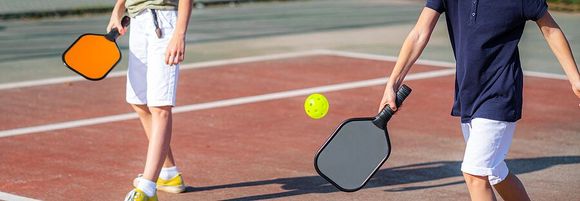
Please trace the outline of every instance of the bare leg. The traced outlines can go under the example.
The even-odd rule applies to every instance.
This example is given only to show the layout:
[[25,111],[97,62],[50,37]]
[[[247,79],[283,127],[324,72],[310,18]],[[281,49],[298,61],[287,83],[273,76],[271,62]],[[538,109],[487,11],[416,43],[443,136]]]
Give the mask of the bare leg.
[[525,188],[521,182],[515,175],[510,172],[506,178],[501,182],[493,186],[496,190],[505,201],[530,201],[530,199],[525,189]]
[[[152,115],[149,109],[146,105],[134,105],[132,104],[133,109],[136,111],[140,118],[140,120],[145,131],[146,135],[148,139],[150,138],[152,122]],[[169,147],[169,150],[166,158],[164,162],[163,167],[171,167],[175,166],[175,160],[174,160],[172,152],[171,147]]]
[[167,156],[169,150],[169,146],[171,137],[172,123],[172,119],[171,106],[164,106],[162,107],[150,107],[149,109],[151,112],[152,116],[151,120],[152,124],[151,129],[151,134],[148,147],[146,163],[144,171],[143,178],[152,181],[157,181],[163,162]]
[[489,182],[487,176],[478,176],[465,173],[463,173],[470,195],[472,201],[496,201],[496,198]]

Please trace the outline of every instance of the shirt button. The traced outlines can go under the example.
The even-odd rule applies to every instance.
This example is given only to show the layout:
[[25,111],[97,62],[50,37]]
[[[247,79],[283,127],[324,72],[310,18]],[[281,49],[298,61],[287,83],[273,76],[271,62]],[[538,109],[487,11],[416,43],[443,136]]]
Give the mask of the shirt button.
[[476,14],[477,13],[472,13],[472,16],[475,16]]

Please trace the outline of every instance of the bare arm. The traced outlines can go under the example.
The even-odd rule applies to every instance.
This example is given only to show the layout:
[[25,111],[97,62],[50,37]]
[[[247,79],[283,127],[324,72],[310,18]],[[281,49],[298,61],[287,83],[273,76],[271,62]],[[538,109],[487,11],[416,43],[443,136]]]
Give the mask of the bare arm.
[[546,13],[543,17],[536,21],[537,24],[549,46],[554,54],[561,65],[571,84],[573,92],[580,98],[580,77],[578,69],[575,60],[573,56],[568,42],[564,34],[558,25],[549,13]]
[[125,0],[117,0],[112,12],[109,24],[108,25],[106,31],[108,32],[113,28],[117,28],[117,29],[121,35],[125,35],[126,30],[121,24],[121,19],[124,15],[125,11]]
[[397,61],[388,82],[382,99],[379,108],[379,112],[387,103],[393,110],[397,110],[395,103],[396,92],[407,74],[413,65],[419,57],[427,44],[440,15],[438,12],[430,8],[424,8],[420,15],[418,20],[415,26],[408,35],[404,42],[399,54]]
[[184,60],[185,40],[186,33],[189,21],[191,15],[192,5],[192,0],[180,0],[178,7],[178,13],[176,25],[172,38],[169,43],[166,51],[165,60],[166,64],[171,65],[178,64]]

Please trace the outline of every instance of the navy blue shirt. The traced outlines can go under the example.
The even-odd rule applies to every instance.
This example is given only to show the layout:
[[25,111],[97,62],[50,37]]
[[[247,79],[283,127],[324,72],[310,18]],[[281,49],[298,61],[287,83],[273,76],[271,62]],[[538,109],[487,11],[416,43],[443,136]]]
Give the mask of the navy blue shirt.
[[502,121],[514,122],[521,118],[523,81],[523,77],[518,50],[518,45],[527,20],[538,20],[547,12],[547,5],[544,0],[427,0],[426,6],[440,13],[445,12],[448,30],[456,61],[455,97],[451,115],[460,116],[463,123],[469,122],[474,118],[484,118]]

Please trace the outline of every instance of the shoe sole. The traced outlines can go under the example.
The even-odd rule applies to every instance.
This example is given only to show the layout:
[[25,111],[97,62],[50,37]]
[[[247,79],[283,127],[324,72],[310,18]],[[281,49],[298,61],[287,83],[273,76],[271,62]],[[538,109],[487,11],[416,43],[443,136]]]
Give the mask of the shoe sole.
[[175,194],[184,192],[186,188],[185,186],[157,186],[157,190],[158,190],[170,193],[175,193]]
[[[184,192],[186,189],[186,187],[184,186],[160,186],[158,185],[156,186],[157,190],[158,190],[170,193],[172,193],[176,194]],[[133,186],[136,187],[138,182],[137,178],[135,178],[133,182]]]

